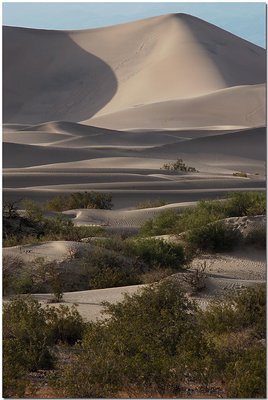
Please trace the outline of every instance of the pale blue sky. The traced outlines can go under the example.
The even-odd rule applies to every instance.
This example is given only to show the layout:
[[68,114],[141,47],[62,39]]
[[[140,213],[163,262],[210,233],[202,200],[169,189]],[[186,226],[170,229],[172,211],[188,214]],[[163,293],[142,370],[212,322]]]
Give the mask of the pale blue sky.
[[50,29],[63,29],[67,30],[93,28],[116,24],[168,13],[177,13],[181,12],[190,14],[201,18],[235,34],[260,46],[265,47],[266,27],[266,3],[262,2],[246,3],[219,3],[166,3],[162,2],[158,3],[133,3],[129,2],[121,3],[41,3],[37,2],[33,3],[9,3],[7,2],[3,4],[3,24],[6,25]]

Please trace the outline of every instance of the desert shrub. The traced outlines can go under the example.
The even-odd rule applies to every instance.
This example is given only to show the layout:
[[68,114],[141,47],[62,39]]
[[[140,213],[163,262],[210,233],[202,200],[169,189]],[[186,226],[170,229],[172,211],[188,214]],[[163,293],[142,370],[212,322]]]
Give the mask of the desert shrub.
[[73,221],[67,219],[60,215],[53,218],[48,218],[44,219],[44,227],[43,225],[44,235],[43,240],[59,240],[78,241],[85,237],[89,237],[96,236],[103,232],[103,229],[99,227],[83,226],[74,226]]
[[35,289],[34,290],[34,285],[33,278],[30,272],[26,271],[22,271],[24,272],[17,272],[13,279],[13,293],[16,294],[27,294],[34,293]]
[[163,268],[157,267],[156,269],[150,270],[146,272],[141,275],[141,283],[146,284],[148,284],[158,282],[164,279],[173,274],[174,274],[174,269],[170,268]]
[[176,225],[178,217],[178,213],[176,211],[170,210],[166,210],[161,213],[154,218],[147,221],[142,225],[140,231],[141,235],[146,236],[153,236],[166,234],[173,233],[176,231]]
[[145,393],[149,397],[167,394],[171,397],[178,394],[182,386],[193,384],[208,386],[212,383],[222,384],[228,396],[253,398],[263,396],[265,392],[265,347],[260,343],[256,328],[261,320],[262,331],[265,327],[265,286],[246,290],[216,303],[204,311],[197,309],[194,303],[187,298],[178,283],[167,279],[164,283],[148,286],[134,295],[125,295],[124,300],[116,304],[105,304],[105,313],[110,318],[94,323],[90,323],[82,340],[76,347],[76,355],[63,370],[60,381],[67,397],[115,397],[122,392],[130,395],[136,392]]
[[229,195],[227,199],[219,200],[212,200],[201,201],[194,207],[188,208],[180,212],[169,210],[163,212],[154,218],[147,221],[143,224],[140,231],[143,236],[150,236],[168,234],[176,234],[192,229],[199,228],[212,222],[231,217],[248,215],[249,216],[265,214],[266,208],[266,198],[265,193],[251,192],[236,192]]
[[162,169],[171,171],[175,171],[192,172],[200,172],[193,167],[190,167],[185,164],[182,159],[179,159],[172,163],[169,163],[165,164],[160,168]]
[[136,209],[156,208],[159,207],[163,206],[169,203],[165,202],[167,201],[162,200],[158,199],[160,200],[149,200],[141,202],[136,205]]
[[133,255],[137,257],[143,262],[150,267],[171,267],[177,269],[182,268],[186,262],[183,246],[178,244],[174,244],[168,243],[162,240],[150,238],[142,239],[141,238],[137,239],[127,240],[127,251],[129,255]]
[[50,369],[53,365],[53,358],[49,350],[49,346],[48,333],[45,316],[45,312],[38,303],[29,297],[27,298],[18,298],[8,303],[4,304],[3,309],[3,339],[7,344],[7,348],[14,345],[14,348],[21,350],[13,354],[14,358],[19,357],[21,358],[16,360],[23,368],[25,368],[29,371],[34,371],[38,369]]
[[72,345],[76,343],[77,341],[82,339],[86,324],[77,310],[75,306],[70,307],[61,305],[57,308],[47,306],[45,310],[46,320],[47,325],[50,339],[53,343],[57,343],[61,342],[66,343]]
[[4,255],[2,259],[2,279],[3,291],[4,295],[11,294],[9,293],[15,292],[14,287],[14,281],[17,276],[18,272],[24,268],[24,263],[22,259],[16,256],[6,255]]
[[111,209],[113,205],[112,204],[112,195],[107,193],[103,193],[91,191],[92,192],[79,192],[71,193],[70,195],[66,195],[58,196],[48,201],[46,205],[46,209],[50,211],[62,211],[66,210],[83,208],[90,209],[88,208],[101,209]]
[[3,387],[4,397],[24,397],[29,386],[29,372],[41,369],[49,369],[53,368],[56,356],[52,355],[53,345],[57,343],[62,342],[72,345],[82,338],[86,325],[77,311],[74,307],[70,309],[66,306],[61,306],[57,309],[50,307],[42,308],[38,302],[30,297],[17,297],[3,306]]
[[210,223],[224,218],[224,212],[223,205],[213,201],[209,202],[201,201],[195,207],[186,209],[181,213],[177,219],[176,228],[176,232],[179,233],[190,230],[194,229],[198,229]]
[[230,194],[226,202],[226,212],[228,217],[243,216],[248,216],[261,215],[266,213],[266,197],[265,193],[253,192],[237,192]]
[[233,176],[240,177],[247,177],[248,176],[247,173],[243,172],[236,172],[232,174]]
[[83,238],[88,237],[93,237],[103,235],[104,229],[100,227],[90,226],[74,226],[73,222],[67,219],[61,215],[57,215],[56,217],[50,218],[42,218],[39,222],[40,228],[40,232],[34,235],[34,234],[25,232],[21,232],[17,234],[10,235],[3,240],[4,247],[9,247],[17,245],[34,244],[46,241],[57,240],[75,241],[79,241]]
[[3,351],[2,368],[3,376],[2,374],[3,392],[3,398],[17,397],[21,398],[24,397],[26,389],[29,383],[29,380],[27,376],[27,368],[22,362],[25,356],[23,347],[21,346],[20,342],[13,340],[3,340],[3,344],[2,351]]
[[104,239],[103,238],[99,240],[97,238],[94,243],[94,244],[99,247],[103,247],[103,248],[111,250],[117,253],[119,253],[123,254],[125,251],[126,245],[126,241],[119,235],[112,235],[114,236],[109,236]]
[[3,239],[3,247],[11,247],[20,245],[31,244],[35,244],[40,242],[41,241],[41,237],[37,238],[37,237],[38,236],[29,234],[30,235],[25,234],[24,236],[20,235],[15,235],[15,234],[8,236],[9,237]]
[[43,217],[43,208],[37,203],[29,199],[24,199],[22,202],[22,206],[25,211],[25,215],[29,220],[36,221],[41,221]]
[[203,251],[218,252],[231,251],[240,242],[241,238],[240,232],[232,227],[227,226],[222,222],[215,222],[196,229],[193,229],[186,234],[186,240],[195,248]]
[[248,245],[252,245],[258,248],[265,249],[266,247],[266,229],[264,226],[262,227],[255,228],[249,231],[245,238],[245,243]]
[[[126,297],[122,302],[114,305],[106,304],[105,312],[109,314],[111,318],[102,322],[91,324],[79,347],[76,359],[65,370],[62,384],[65,389],[65,395],[73,397],[109,397],[115,395],[119,390],[130,391],[138,388],[147,393],[178,393],[187,373],[194,371],[202,358],[205,348],[200,333],[197,327],[195,315],[195,307],[182,292],[178,285],[169,281],[154,287],[147,287],[139,293]],[[193,362],[193,354],[195,354],[196,363]]]
[[63,295],[63,284],[60,272],[59,271],[58,265],[56,261],[46,261],[44,257],[38,257],[32,261],[33,269],[33,274],[35,282],[36,291],[49,291],[53,293],[54,297],[53,302],[61,302]]
[[97,289],[123,286],[134,285],[141,283],[141,282],[137,274],[133,270],[132,273],[129,270],[128,272],[116,267],[111,267],[107,266],[99,270],[96,270],[91,274],[89,283],[90,289]]
[[14,218],[18,217],[18,202],[14,201],[11,201],[7,200],[3,202],[3,216],[9,218]]
[[132,260],[112,252],[105,252],[100,248],[92,252],[87,256],[84,257],[81,262],[82,269],[89,283],[88,286],[89,289],[96,289],[132,285],[140,283],[139,272],[140,274],[142,266],[132,261]]
[[246,350],[245,351],[242,356],[232,362],[229,363],[226,369],[226,386],[227,396],[231,398],[266,398],[266,349],[261,345],[256,345]]
[[219,334],[229,332],[236,332],[240,330],[249,328],[255,332],[255,335],[260,338],[265,337],[266,327],[266,294],[265,285],[260,285],[254,288],[247,288],[238,293],[233,294],[224,300],[215,301],[211,303],[207,310],[202,313],[201,324],[202,322],[202,329],[207,332],[214,332]]
[[262,338],[265,338],[266,332],[266,294],[265,285],[261,285],[254,288],[245,289],[238,293],[233,294],[226,298],[215,302],[210,305],[207,310],[200,312],[199,323],[203,336],[208,344],[207,350],[211,357],[214,374],[214,379],[219,380],[223,383],[228,397],[237,397],[250,398],[261,397],[265,390],[266,379],[265,372],[265,356],[266,348],[258,341]]

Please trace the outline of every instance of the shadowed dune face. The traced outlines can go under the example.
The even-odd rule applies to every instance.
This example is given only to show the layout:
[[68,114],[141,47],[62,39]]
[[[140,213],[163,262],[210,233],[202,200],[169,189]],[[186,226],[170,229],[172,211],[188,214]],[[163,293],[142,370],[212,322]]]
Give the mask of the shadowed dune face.
[[260,84],[266,81],[265,50],[202,20],[185,14],[176,14],[151,18],[126,24],[103,28],[78,31],[61,32],[5,27],[3,36],[4,60],[4,122],[9,123],[24,123],[35,124],[51,121],[62,120],[92,124],[89,120],[94,116],[101,116],[162,102],[192,99],[235,86]]
[[96,112],[104,107],[106,103],[110,101],[117,89],[117,80],[111,68],[101,59],[79,47],[65,32],[50,31],[8,27],[4,27],[3,32],[3,96],[4,100],[3,115],[4,122],[11,123],[23,123],[36,124],[54,120],[66,120],[76,122],[93,116]]
[[[115,71],[119,83],[118,90],[111,102],[98,112],[97,116],[104,115],[124,109],[166,101],[192,98],[234,86],[259,84],[265,82],[265,50],[195,17],[179,14],[174,15],[167,15],[118,26],[90,32],[93,44],[86,39],[90,31],[72,34],[72,39],[82,47],[91,51],[106,61]],[[106,42],[107,35],[111,38],[111,44]]]

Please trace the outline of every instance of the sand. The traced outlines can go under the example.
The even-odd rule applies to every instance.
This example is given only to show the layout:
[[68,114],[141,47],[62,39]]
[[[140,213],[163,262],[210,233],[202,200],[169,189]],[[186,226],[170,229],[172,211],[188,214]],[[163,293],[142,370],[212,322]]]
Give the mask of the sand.
[[[256,285],[265,283],[266,277],[266,252],[261,250],[255,250],[245,251],[244,249],[229,253],[212,255],[205,255],[193,261],[192,268],[199,267],[205,260],[207,264],[207,270],[206,287],[203,291],[192,297],[202,308],[207,307],[211,300],[230,294],[237,290],[248,287],[252,287]],[[136,293],[146,285],[136,285],[134,286],[73,292],[64,293],[63,302],[57,305],[62,304],[69,305],[76,304],[78,310],[86,321],[93,321],[105,317],[102,313],[103,309],[102,302],[104,301],[115,302],[122,301],[124,293],[132,294]],[[38,294],[33,296],[44,304],[54,297],[50,294]],[[180,274],[176,274],[171,279],[181,280]]]

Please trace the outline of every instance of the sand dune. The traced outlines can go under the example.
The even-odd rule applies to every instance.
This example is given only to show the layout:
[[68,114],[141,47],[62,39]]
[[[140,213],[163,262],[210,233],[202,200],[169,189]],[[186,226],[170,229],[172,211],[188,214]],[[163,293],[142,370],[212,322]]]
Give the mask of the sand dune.
[[[208,255],[195,259],[192,266],[194,268],[206,260],[208,267],[207,271],[206,289],[193,298],[201,307],[205,308],[212,299],[220,297],[244,287],[251,287],[257,284],[264,283],[266,274],[266,256],[265,251],[254,250],[250,249],[250,251],[244,250],[238,250],[232,253],[223,254],[217,254],[212,257]],[[142,289],[144,285],[133,286],[75,292],[64,293],[63,300],[66,305],[76,304],[80,313],[86,320],[90,321],[98,319],[103,317],[103,310],[102,301],[108,301],[113,303],[123,300],[124,293],[133,294]],[[48,301],[54,296],[51,294],[35,294],[34,297],[42,302]],[[181,280],[180,274],[175,274],[172,279]]]
[[[183,14],[161,16],[112,27],[79,31],[50,31],[8,27],[4,27],[3,37],[4,61],[3,72],[4,105],[3,118],[5,123],[34,124],[62,120],[75,122],[88,121],[93,117],[117,112],[134,107],[141,112],[141,106],[154,107],[155,103],[160,104],[162,119],[161,127],[178,126],[168,120],[165,126],[163,116],[166,111],[166,102],[174,101],[176,108],[178,101],[183,99],[182,114],[188,125],[185,108],[190,100],[200,108],[200,100],[192,100],[216,91],[213,96],[220,96],[216,103],[223,104],[228,109],[228,95],[223,91],[226,101],[222,98],[221,89],[231,88],[232,97],[241,100],[242,115],[233,122],[224,121],[224,124],[245,126],[245,113],[250,113],[250,126],[258,126],[263,117],[262,109],[265,96],[258,88],[245,87],[239,89],[242,93],[236,95],[236,86],[257,85],[264,83],[266,78],[265,57],[265,50],[195,17]],[[205,120],[206,127],[216,124]],[[141,121],[134,128],[141,126]],[[170,117],[170,110],[166,118]]]
[[[137,202],[154,197],[171,202],[196,200],[206,197],[217,197],[230,190],[254,189],[261,190],[265,185],[265,130],[257,128],[265,125],[265,50],[202,20],[185,14],[177,14],[156,17],[117,26],[79,31],[50,31],[8,27],[4,27],[4,73],[3,78],[4,100],[4,195],[16,199],[28,196],[44,201],[57,193],[86,190],[98,190],[112,193],[116,208],[134,207]],[[198,175],[165,173],[160,169],[164,163],[171,162],[181,157],[189,165],[201,171]],[[242,170],[248,174],[248,178],[234,178],[231,173]]]
[[179,143],[167,144],[157,148],[153,152],[149,148],[146,152],[147,156],[151,153],[154,157],[159,156],[173,157],[179,154],[195,154],[200,159],[205,160],[207,156],[212,156],[217,159],[220,156],[235,156],[239,158],[243,158],[262,161],[266,161],[266,150],[265,146],[266,140],[266,128],[259,128],[257,129],[251,129],[219,135],[201,138],[197,138]]
[[163,128],[180,129],[194,129],[198,128],[217,129],[235,129],[264,126],[266,118],[266,109],[264,100],[265,96],[265,84],[259,85],[240,86],[219,90],[210,94],[187,99],[176,99],[163,102],[155,102],[151,104],[145,104],[121,110],[117,112],[93,118],[83,122],[102,127],[108,127],[116,129],[131,129],[135,128],[145,129]]

